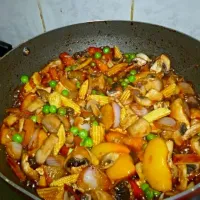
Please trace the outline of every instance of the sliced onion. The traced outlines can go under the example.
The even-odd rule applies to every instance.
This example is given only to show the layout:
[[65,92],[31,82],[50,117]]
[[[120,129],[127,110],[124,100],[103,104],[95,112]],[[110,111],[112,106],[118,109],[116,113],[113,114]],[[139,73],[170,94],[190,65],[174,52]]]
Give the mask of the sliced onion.
[[121,109],[119,105],[115,102],[112,103],[112,104],[114,115],[114,121],[113,128],[115,128],[119,126],[120,122],[120,117]]
[[80,125],[79,124],[79,128],[84,129],[88,131],[90,130],[90,124],[85,123]]
[[6,146],[6,150],[9,156],[13,158],[14,159],[19,159],[21,158],[22,150],[22,145],[20,143],[14,142],[9,142]]
[[179,83],[178,84],[178,85],[181,91],[182,92],[186,94],[189,94],[194,95],[194,91],[190,84],[185,82],[181,82]]
[[137,104],[133,104],[132,103],[131,108],[135,113],[135,114],[139,116],[143,116],[147,114],[148,112],[147,108],[144,107]]
[[71,127],[74,123],[74,118],[71,116],[69,116],[69,120]]
[[30,149],[34,148],[34,145],[38,143],[36,143],[37,141],[37,140],[39,132],[40,129],[36,129],[34,132],[32,137],[28,145],[28,149]]
[[64,164],[64,157],[57,155],[59,156],[48,156],[46,160],[46,164],[50,166],[57,166],[62,167]]

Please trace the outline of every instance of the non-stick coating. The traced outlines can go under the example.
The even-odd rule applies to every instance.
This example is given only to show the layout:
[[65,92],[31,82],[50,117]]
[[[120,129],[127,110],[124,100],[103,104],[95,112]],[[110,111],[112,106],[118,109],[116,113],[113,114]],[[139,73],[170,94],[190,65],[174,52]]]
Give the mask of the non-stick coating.
[[[65,51],[69,53],[72,53],[83,50],[90,46],[102,46],[107,45],[111,46],[115,45],[119,46],[122,51],[127,52],[143,52],[149,55],[155,56],[163,53],[168,54],[172,62],[172,65],[179,74],[183,75],[186,79],[191,81],[195,86],[197,91],[200,92],[199,83],[200,71],[199,67],[200,63],[200,42],[190,37],[172,30],[159,26],[137,22],[121,21],[102,21],[79,24],[61,28],[41,35],[21,45],[12,51],[2,59],[0,61],[0,81],[0,120],[1,122],[5,114],[4,109],[12,105],[12,97],[14,89],[20,84],[20,76],[23,74],[31,75],[35,71],[39,70],[49,61],[57,57],[61,52]],[[0,150],[0,176],[4,176],[7,177],[7,181],[17,187],[24,192],[20,186],[24,187],[13,174],[5,162],[5,156],[2,150]],[[26,47],[30,49],[30,53],[27,57],[23,53],[23,48]],[[28,189],[30,192],[34,192]],[[27,194],[30,195],[29,191]]]

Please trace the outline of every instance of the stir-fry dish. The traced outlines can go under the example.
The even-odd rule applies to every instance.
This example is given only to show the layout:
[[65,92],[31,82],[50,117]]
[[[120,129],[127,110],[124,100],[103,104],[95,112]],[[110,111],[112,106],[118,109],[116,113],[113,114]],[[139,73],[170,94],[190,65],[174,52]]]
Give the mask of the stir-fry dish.
[[65,52],[60,54],[58,59],[52,61],[40,71],[34,73],[30,78],[26,75],[21,76],[22,85],[15,95],[13,107],[6,110],[7,115],[3,121],[0,132],[0,141],[5,147],[8,164],[19,179],[26,184],[34,188],[42,199],[49,200],[110,200],[163,199],[177,194],[192,187],[200,182],[200,111],[199,102],[192,86],[172,70],[169,57],[163,54],[157,57],[150,58],[143,53],[122,53],[117,46],[113,48],[107,46],[99,48],[90,47],[84,51],[73,54],[72,56]]

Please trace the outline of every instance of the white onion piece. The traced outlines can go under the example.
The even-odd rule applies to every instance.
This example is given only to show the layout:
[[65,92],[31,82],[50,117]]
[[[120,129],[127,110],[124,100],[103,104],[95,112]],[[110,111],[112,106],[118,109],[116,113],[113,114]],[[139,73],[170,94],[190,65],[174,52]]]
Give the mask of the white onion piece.
[[36,129],[34,132],[32,137],[28,145],[28,149],[29,149],[33,146],[37,139],[39,133],[39,129]]
[[22,150],[22,145],[20,143],[14,142],[9,142],[6,146],[6,151],[10,157],[14,158],[15,159],[19,159],[21,158]]
[[176,121],[172,118],[168,117],[164,117],[160,119],[157,121],[160,125],[162,125],[172,127],[176,125]]
[[50,166],[62,166],[63,165],[63,161],[60,159],[59,158],[59,157],[52,156],[48,156],[46,160],[46,164]]
[[113,128],[115,128],[119,126],[120,122],[120,117],[121,109],[119,105],[115,102],[113,102],[112,105],[113,110],[114,114],[114,121]]
[[139,53],[135,56],[142,59],[148,62],[151,62],[151,59],[145,54],[143,53]]
[[84,129],[88,131],[90,130],[90,124],[84,123],[85,124],[81,124],[80,123],[79,128]]
[[71,116],[69,116],[69,120],[71,127],[74,123],[74,118]]

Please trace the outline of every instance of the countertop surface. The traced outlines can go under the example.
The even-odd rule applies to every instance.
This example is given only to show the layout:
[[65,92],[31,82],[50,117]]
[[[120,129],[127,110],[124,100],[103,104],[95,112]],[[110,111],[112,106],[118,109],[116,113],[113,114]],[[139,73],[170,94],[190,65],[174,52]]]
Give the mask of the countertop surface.
[[[25,41],[42,33],[59,27],[82,22],[98,20],[130,20],[141,21],[160,25],[175,29],[191,36],[199,40],[200,40],[200,21],[199,23],[200,0],[135,0],[62,0],[9,0],[5,1],[1,0],[0,7],[0,40],[4,41],[13,45],[14,47]],[[31,199],[18,192],[2,180],[0,178],[0,200],[24,200]],[[200,199],[200,196],[195,199]]]

